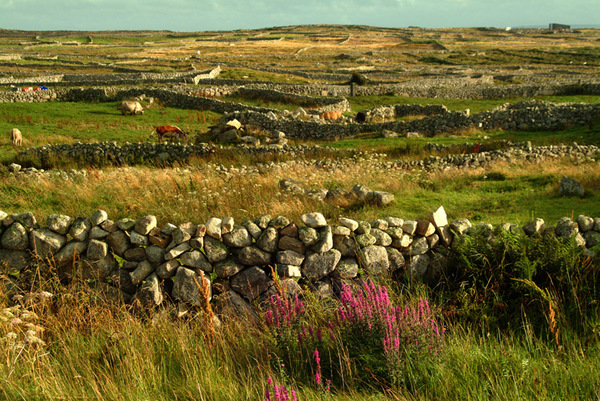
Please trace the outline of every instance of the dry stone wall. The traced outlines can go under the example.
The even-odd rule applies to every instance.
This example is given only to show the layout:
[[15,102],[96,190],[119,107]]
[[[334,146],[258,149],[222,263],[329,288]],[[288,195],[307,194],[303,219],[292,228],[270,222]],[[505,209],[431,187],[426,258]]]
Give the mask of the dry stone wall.
[[284,216],[263,216],[237,223],[230,217],[221,218],[213,217],[202,223],[160,224],[154,216],[145,216],[136,220],[125,218],[111,220],[105,211],[99,210],[88,217],[73,217],[57,214],[49,216],[42,225],[30,212],[9,215],[0,211],[0,269],[10,277],[24,277],[33,267],[54,266],[64,280],[76,277],[98,283],[118,297],[127,301],[138,301],[146,307],[155,307],[169,299],[200,307],[204,303],[201,286],[210,289],[216,309],[224,307],[247,308],[249,302],[262,299],[273,293],[273,272],[277,273],[287,284],[288,290],[300,289],[299,284],[305,284],[322,297],[330,296],[341,281],[355,279],[361,270],[371,275],[388,275],[405,276],[435,282],[445,271],[453,243],[465,235],[478,234],[491,239],[502,229],[529,235],[552,235],[566,239],[574,237],[580,246],[590,248],[600,245],[600,219],[581,215],[575,219],[561,218],[554,227],[549,227],[539,218],[521,228],[507,223],[496,227],[484,223],[473,226],[468,219],[459,219],[449,222],[444,208],[440,207],[426,219],[412,220],[390,217],[367,222],[344,218],[329,223],[321,213],[308,213],[301,216],[302,222],[295,222]]

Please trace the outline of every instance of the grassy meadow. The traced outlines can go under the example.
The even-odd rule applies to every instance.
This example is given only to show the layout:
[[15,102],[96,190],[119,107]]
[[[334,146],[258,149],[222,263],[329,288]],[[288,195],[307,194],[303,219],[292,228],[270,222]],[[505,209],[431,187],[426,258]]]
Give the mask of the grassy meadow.
[[[520,233],[499,232],[490,244],[482,232],[452,245],[447,272],[437,280],[413,281],[400,274],[372,279],[361,266],[361,279],[352,287],[342,287],[340,299],[319,299],[309,293],[298,299],[285,297],[285,281],[276,278],[274,301],[254,302],[252,314],[215,316],[211,306],[187,309],[169,300],[153,311],[115,300],[114,289],[106,283],[80,279],[76,268],[71,282],[61,281],[56,270],[35,267],[19,276],[21,286],[16,288],[9,268],[0,270],[0,400],[195,400],[366,400],[600,400],[600,263],[573,243],[548,236],[523,237]],[[227,147],[205,157],[194,156],[188,164],[90,167],[65,160],[56,162],[61,170],[84,169],[85,175],[21,175],[8,172],[18,153],[4,133],[16,126],[23,132],[23,147],[63,143],[113,141],[118,143],[156,141],[152,127],[165,124],[177,125],[190,135],[203,134],[222,116],[218,113],[165,107],[158,101],[145,104],[145,115],[121,116],[117,102],[45,103],[0,103],[0,210],[10,214],[31,210],[42,225],[48,215],[88,216],[102,208],[113,220],[155,215],[160,223],[205,223],[209,217],[234,217],[236,224],[265,214],[286,216],[298,223],[303,213],[321,211],[332,225],[341,217],[368,221],[389,216],[411,219],[424,218],[443,204],[449,219],[467,218],[474,222],[526,224],[538,217],[553,226],[560,217],[600,216],[600,161],[555,160],[542,163],[500,163],[485,167],[430,172],[390,168],[390,162],[442,156],[450,151],[429,151],[426,144],[461,145],[464,154],[474,142],[499,147],[505,141],[530,141],[533,145],[570,144],[600,145],[600,123],[556,131],[483,131],[475,129],[427,138],[384,138],[377,132],[327,142],[290,140],[290,145],[321,145],[307,156],[240,154]],[[373,71],[372,79],[392,82],[478,73],[494,76],[496,84],[515,85],[539,73],[539,82],[551,82],[558,77],[587,77],[598,72],[600,30],[583,30],[574,34],[531,30],[381,28],[358,26],[309,25],[228,32],[42,32],[0,31],[0,76],[26,77],[49,73],[81,73],[137,71],[168,72],[224,68],[219,78],[296,83],[333,83],[282,71],[347,74],[351,71]],[[358,184],[395,194],[395,201],[383,208],[346,199],[322,202],[283,192],[278,184],[283,177],[301,181],[306,188],[349,189]],[[486,111],[521,98],[478,100],[408,98],[390,95],[349,97],[353,113],[387,104],[442,104],[453,110]],[[587,191],[581,199],[558,196],[558,183],[564,174],[579,180]],[[294,112],[298,105],[229,96],[224,100]],[[545,101],[599,103],[599,95],[539,96]]]

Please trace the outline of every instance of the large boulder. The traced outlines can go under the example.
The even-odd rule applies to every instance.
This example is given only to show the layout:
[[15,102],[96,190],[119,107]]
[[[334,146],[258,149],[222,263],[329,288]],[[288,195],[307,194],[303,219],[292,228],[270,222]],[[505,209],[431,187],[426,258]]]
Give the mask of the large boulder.
[[30,241],[37,256],[44,261],[49,259],[60,250],[63,245],[67,242],[67,238],[63,235],[61,235],[47,228],[40,229],[34,230],[30,233]]
[[29,245],[29,238],[27,230],[22,224],[18,222],[14,222],[3,234],[0,242],[3,248],[12,250],[23,251],[27,249]]
[[[173,298],[192,305],[201,306],[205,305],[207,300],[205,296],[210,300],[211,295],[211,286],[209,278],[202,273],[200,275],[190,269],[180,266],[173,280],[173,285],[172,294]],[[202,290],[203,288],[208,292],[203,296]]]
[[252,301],[266,291],[271,283],[271,281],[265,272],[260,268],[256,266],[252,266],[241,271],[231,278],[231,288],[248,300]]
[[302,268],[303,274],[308,280],[315,281],[322,279],[334,271],[341,258],[341,253],[336,249],[332,249],[324,253],[313,253],[308,255],[305,259]]
[[573,196],[584,197],[584,189],[581,183],[570,177],[564,176],[561,179],[559,186],[559,195],[566,196]]

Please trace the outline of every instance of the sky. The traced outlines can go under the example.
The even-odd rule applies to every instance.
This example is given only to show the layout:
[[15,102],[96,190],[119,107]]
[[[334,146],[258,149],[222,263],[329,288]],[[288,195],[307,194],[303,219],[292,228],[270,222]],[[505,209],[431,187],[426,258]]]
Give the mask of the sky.
[[428,28],[455,27],[546,27],[551,22],[571,25],[575,27],[600,26],[600,0],[259,0],[0,0],[0,28],[28,30],[167,30],[181,32],[246,29],[305,24],[350,24],[386,27],[399,27],[418,26]]

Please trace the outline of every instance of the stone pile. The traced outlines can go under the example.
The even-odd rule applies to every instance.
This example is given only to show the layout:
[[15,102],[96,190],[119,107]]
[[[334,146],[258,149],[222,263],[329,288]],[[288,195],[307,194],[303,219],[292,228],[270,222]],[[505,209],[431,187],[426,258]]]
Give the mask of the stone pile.
[[355,185],[350,192],[336,188],[329,189],[321,188],[318,189],[306,188],[302,182],[289,178],[285,178],[279,181],[280,188],[287,193],[299,196],[304,196],[319,201],[344,199],[356,202],[374,204],[378,206],[386,206],[394,201],[394,195],[384,191],[373,191],[363,185]]
[[389,217],[368,222],[341,217],[331,226],[321,213],[307,213],[301,216],[302,224],[297,224],[284,216],[273,217],[266,215],[236,223],[233,218],[209,218],[205,223],[159,224],[154,216],[145,216],[137,220],[122,218],[113,222],[103,210],[98,210],[89,217],[72,217],[56,214],[48,216],[44,226],[39,225],[33,213],[6,214],[0,211],[0,266],[10,280],[17,281],[32,267],[54,266],[63,279],[79,278],[94,283],[113,296],[151,308],[171,299],[190,305],[200,306],[211,296],[216,310],[247,309],[250,302],[263,300],[274,293],[273,273],[277,272],[288,291],[299,292],[303,283],[320,297],[330,297],[342,281],[358,278],[361,270],[371,275],[387,275],[406,276],[435,282],[444,274],[453,241],[464,235],[485,235],[490,241],[500,229],[532,235],[552,235],[566,239],[574,237],[579,245],[587,247],[587,255],[593,257],[594,253],[590,248],[600,245],[600,219],[581,215],[575,219],[561,218],[555,227],[548,227],[543,220],[537,219],[521,228],[507,223],[496,227],[483,223],[474,226],[465,218],[449,222],[444,208],[440,207],[426,219],[411,220]]

